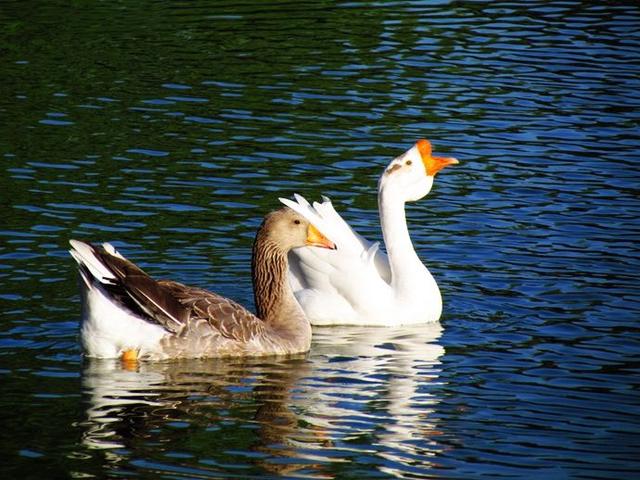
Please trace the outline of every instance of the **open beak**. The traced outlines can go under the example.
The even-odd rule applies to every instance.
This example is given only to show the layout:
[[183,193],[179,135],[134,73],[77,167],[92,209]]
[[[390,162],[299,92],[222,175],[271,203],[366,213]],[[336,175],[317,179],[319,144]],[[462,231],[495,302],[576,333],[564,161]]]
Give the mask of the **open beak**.
[[426,172],[428,176],[433,176],[441,170],[449,165],[458,164],[459,162],[456,158],[450,157],[436,157],[431,155],[432,151],[431,143],[427,140],[421,139],[416,144],[422,159]]
[[432,157],[431,161],[431,165],[432,175],[434,175],[441,170],[450,165],[457,164],[460,162],[456,158],[450,157]]
[[326,237],[313,225],[309,223],[307,234],[306,244],[309,246],[314,246],[324,248],[333,249],[333,250],[337,249],[336,245],[330,240]]

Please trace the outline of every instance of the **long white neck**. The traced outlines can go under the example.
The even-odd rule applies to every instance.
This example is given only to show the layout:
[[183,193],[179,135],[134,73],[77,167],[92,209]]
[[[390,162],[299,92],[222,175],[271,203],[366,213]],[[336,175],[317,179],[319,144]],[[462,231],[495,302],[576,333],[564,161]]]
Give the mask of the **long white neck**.
[[391,188],[380,188],[378,200],[382,231],[392,275],[391,282],[392,287],[398,297],[414,295],[416,289],[424,288],[425,282],[434,282],[433,278],[421,261],[415,251],[408,230],[405,213],[405,202],[400,195]]

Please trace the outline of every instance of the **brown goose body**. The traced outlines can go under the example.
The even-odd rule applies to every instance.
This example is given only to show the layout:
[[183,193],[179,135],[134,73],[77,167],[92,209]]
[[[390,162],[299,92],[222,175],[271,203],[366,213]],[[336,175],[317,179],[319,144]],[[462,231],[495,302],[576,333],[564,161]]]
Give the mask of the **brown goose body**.
[[168,280],[155,280],[134,264],[120,255],[111,245],[94,246],[88,243],[71,240],[71,253],[78,263],[82,280],[83,312],[81,339],[85,355],[93,357],[152,359],[276,355],[300,353],[309,350],[311,339],[311,327],[293,294],[287,278],[287,253],[293,248],[306,245],[334,248],[332,243],[320,235],[314,227],[298,214],[288,209],[281,209],[266,216],[257,233],[252,255],[252,273],[257,316],[237,303],[210,291]]

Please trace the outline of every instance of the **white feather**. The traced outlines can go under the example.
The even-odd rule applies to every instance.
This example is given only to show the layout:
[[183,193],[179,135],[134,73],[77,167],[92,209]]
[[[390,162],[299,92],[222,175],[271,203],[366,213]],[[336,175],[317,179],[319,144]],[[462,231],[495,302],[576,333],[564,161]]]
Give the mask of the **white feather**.
[[[101,262],[90,245],[76,240],[69,240],[72,247],[70,253],[79,265],[84,266],[92,277],[88,277],[81,269],[82,284],[81,289],[83,305],[83,315],[81,325],[81,341],[85,354],[90,357],[107,358],[119,358],[125,350],[135,349],[140,356],[158,350],[159,341],[167,332],[160,326],[146,321],[113,299],[102,285],[115,283],[116,278],[110,270]],[[123,259],[110,244],[103,244],[106,251]]]
[[388,256],[381,252],[378,243],[370,242],[355,232],[337,212],[328,198],[323,196],[323,201],[310,204],[302,195],[294,194],[294,200],[280,198],[281,202],[299,213],[336,244],[338,250],[329,250],[312,247],[305,247],[294,250],[290,256],[290,283],[299,302],[313,325],[351,324],[362,325],[397,325],[438,321],[442,308],[442,301],[437,284],[414,250],[407,228],[404,209],[404,203],[424,197],[431,189],[433,176],[426,175],[425,158],[417,144],[392,161],[381,177],[378,188],[382,229]]
[[119,358],[125,350],[135,349],[140,356],[157,350],[159,341],[168,332],[158,325],[150,323],[135,315],[131,312],[115,303],[100,286],[86,290],[83,296],[83,317],[81,327],[81,341],[85,354],[90,357],[105,358]]
[[112,283],[115,277],[102,263],[96,256],[92,248],[86,243],[75,240],[69,240],[73,248],[69,252],[79,265],[83,265],[89,270],[93,277],[102,283]]

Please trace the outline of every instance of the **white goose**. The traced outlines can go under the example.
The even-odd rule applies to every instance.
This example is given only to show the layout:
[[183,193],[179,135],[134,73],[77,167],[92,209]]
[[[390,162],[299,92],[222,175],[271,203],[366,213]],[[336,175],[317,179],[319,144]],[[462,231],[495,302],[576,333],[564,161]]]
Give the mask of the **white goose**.
[[289,276],[295,296],[313,325],[376,325],[391,326],[438,321],[442,311],[442,299],[437,283],[415,252],[406,223],[405,202],[419,200],[431,191],[435,174],[446,166],[459,163],[456,158],[432,156],[431,142],[420,139],[413,147],[392,161],[380,177],[378,188],[378,198],[381,226],[387,255],[379,251],[379,244],[370,242],[356,233],[334,209],[329,199],[323,196],[323,202],[310,205],[302,196],[295,194],[295,201],[281,198],[282,202],[303,216],[336,244],[337,250],[332,251],[308,247],[298,248],[289,253]]

